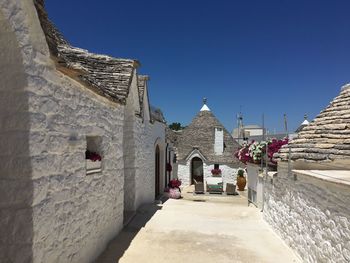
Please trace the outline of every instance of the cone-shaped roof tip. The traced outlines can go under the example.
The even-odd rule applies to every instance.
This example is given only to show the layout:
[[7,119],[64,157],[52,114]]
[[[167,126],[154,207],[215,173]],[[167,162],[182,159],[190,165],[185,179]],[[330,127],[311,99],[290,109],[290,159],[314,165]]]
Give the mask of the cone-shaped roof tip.
[[203,105],[200,111],[210,111],[210,110],[206,104],[207,103],[207,99],[205,98],[203,98]]

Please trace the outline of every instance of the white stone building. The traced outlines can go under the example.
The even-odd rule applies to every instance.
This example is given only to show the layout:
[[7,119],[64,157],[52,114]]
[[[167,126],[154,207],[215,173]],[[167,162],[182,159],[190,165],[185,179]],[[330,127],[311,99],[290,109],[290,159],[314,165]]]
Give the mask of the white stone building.
[[284,146],[276,156],[278,160],[278,172],[272,177],[265,181],[264,206],[264,218],[286,242],[289,246],[295,250],[305,262],[350,262],[350,211],[349,207],[350,201],[350,85],[345,85],[340,93],[312,122],[308,123],[300,130],[297,137]]
[[239,145],[235,142],[230,134],[214,115],[204,101],[204,104],[198,114],[186,128],[179,132],[169,131],[168,134],[174,144],[176,155],[176,162],[174,172],[178,178],[182,180],[184,186],[192,184],[194,179],[200,182],[205,182],[206,178],[211,177],[211,169],[218,168],[222,170],[222,175],[225,189],[226,183],[233,183],[235,180],[236,171],[240,164],[233,154],[239,149]]
[[[43,0],[2,0],[0,4],[0,144],[1,151],[0,174],[0,262],[90,262],[100,254],[110,240],[123,228],[123,219],[143,203],[152,202],[163,188],[159,182],[166,181],[165,163],[168,156],[164,120],[150,110],[147,88],[147,77],[137,75],[138,62],[134,60],[113,58],[108,56],[93,54],[85,50],[73,47],[66,41],[48,19]],[[87,151],[96,153],[103,160],[94,162],[86,158]]]

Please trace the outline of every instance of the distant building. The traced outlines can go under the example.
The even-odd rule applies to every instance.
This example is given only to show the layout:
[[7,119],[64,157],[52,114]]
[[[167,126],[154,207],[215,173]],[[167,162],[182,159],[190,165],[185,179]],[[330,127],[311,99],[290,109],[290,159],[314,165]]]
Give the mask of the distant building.
[[307,121],[307,116],[305,113],[304,118],[304,120],[301,124],[297,129],[295,132],[296,133],[300,132],[302,129],[310,124],[308,120]]
[[239,128],[235,128],[232,133],[233,138],[241,145],[245,142],[259,141],[268,140],[273,138],[278,139],[282,139],[286,137],[290,140],[296,137],[298,132],[302,130],[305,127],[309,125],[309,121],[307,120],[307,116],[305,113],[304,118],[304,120],[300,125],[295,132],[289,133],[288,134],[284,132],[270,134],[267,130],[264,139],[264,128],[263,128],[258,125],[250,125],[242,126]]
[[205,181],[205,178],[212,177],[211,170],[215,168],[221,169],[224,183],[233,182],[235,173],[240,164],[238,160],[233,153],[238,150],[240,146],[234,140],[231,135],[214,115],[204,101],[204,104],[198,114],[186,128],[179,132],[169,131],[167,136],[172,138],[173,143],[176,148],[176,170],[178,178],[181,179],[184,185],[188,185],[192,184],[194,179],[198,181]]

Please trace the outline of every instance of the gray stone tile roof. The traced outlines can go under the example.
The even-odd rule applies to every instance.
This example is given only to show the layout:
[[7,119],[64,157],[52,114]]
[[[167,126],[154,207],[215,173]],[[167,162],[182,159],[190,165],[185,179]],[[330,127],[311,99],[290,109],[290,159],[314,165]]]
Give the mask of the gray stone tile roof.
[[[240,146],[234,140],[230,134],[217,119],[211,111],[200,111],[189,126],[188,126],[180,132],[174,133],[168,136],[172,138],[173,141],[177,142],[173,144],[177,149],[177,159],[183,162],[194,149],[198,149],[205,157],[209,163],[228,164],[232,166],[239,166],[239,161],[234,157],[234,152],[238,150]],[[219,127],[223,129],[224,135],[224,153],[221,155],[215,155],[214,151],[215,133],[215,127]]]
[[291,159],[295,160],[316,161],[320,162],[329,161],[333,161],[339,159],[350,159],[350,85],[348,84],[342,88],[342,90],[338,96],[331,102],[329,106],[320,113],[309,125],[304,127],[298,134],[298,137],[292,140],[289,144],[282,147],[279,153],[278,152],[275,156],[277,160],[288,160],[289,151],[288,147],[291,147]]
[[82,49],[73,47],[64,39],[62,35],[50,21],[44,7],[44,0],[34,0],[40,21],[43,30],[51,53],[57,61],[58,69],[81,82],[99,94],[113,101],[125,104],[129,91],[130,86],[134,71],[138,64],[137,60],[113,58],[109,56],[94,54]]

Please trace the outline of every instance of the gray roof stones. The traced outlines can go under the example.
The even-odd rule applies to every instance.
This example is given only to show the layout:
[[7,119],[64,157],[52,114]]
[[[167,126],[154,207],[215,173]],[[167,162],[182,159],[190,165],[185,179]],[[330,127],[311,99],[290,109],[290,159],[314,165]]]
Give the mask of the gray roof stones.
[[[192,121],[192,123],[180,132],[172,132],[168,136],[174,143],[174,145],[177,149],[177,159],[180,161],[185,161],[189,154],[194,150],[200,151],[208,163],[226,164],[239,167],[239,160],[234,156],[234,152],[238,150],[240,146],[234,140],[230,134],[217,119],[211,111],[200,111]],[[215,131],[215,127],[219,127],[223,129],[224,133],[224,151],[222,155],[217,155],[214,153]]]
[[137,60],[113,58],[109,56],[94,54],[82,49],[73,47],[64,39],[62,35],[50,21],[44,7],[44,0],[34,0],[40,21],[43,30],[51,53],[58,60],[58,65],[74,71],[76,78],[101,95],[113,101],[125,104],[129,91],[130,86],[134,71],[138,64]]
[[328,107],[321,112],[308,126],[306,126],[299,132],[297,137],[281,148],[280,152],[275,155],[275,159],[285,161],[289,159],[289,146],[291,153],[290,160],[318,161],[316,162],[333,161],[339,159],[350,159],[350,85],[348,84],[342,88],[342,90],[338,96],[330,103]]
[[158,108],[154,106],[150,106],[151,121],[153,122],[156,121],[163,123],[166,123],[166,121],[164,117],[163,113],[160,108]]

